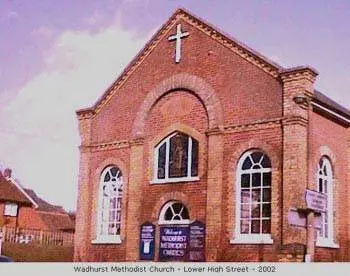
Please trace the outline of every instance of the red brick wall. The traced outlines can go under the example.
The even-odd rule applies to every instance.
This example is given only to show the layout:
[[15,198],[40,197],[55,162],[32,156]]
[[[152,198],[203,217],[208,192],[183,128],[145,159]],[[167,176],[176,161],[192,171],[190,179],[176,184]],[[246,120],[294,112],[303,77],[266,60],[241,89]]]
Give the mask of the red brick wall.
[[44,223],[41,218],[39,214],[36,212],[34,208],[30,207],[21,207],[19,213],[18,226],[22,228],[32,229],[49,230],[49,226]]
[[323,261],[330,261],[334,260],[339,261],[348,261],[348,225],[347,220],[349,204],[348,194],[347,167],[348,157],[346,153],[347,135],[348,130],[339,124],[313,111],[310,122],[310,156],[309,160],[310,164],[309,178],[315,189],[317,189],[316,182],[316,175],[318,162],[324,154],[330,158],[333,168],[334,183],[333,187],[334,197],[334,221],[335,229],[334,234],[336,241],[339,245],[341,249],[336,249],[316,248],[316,260]]

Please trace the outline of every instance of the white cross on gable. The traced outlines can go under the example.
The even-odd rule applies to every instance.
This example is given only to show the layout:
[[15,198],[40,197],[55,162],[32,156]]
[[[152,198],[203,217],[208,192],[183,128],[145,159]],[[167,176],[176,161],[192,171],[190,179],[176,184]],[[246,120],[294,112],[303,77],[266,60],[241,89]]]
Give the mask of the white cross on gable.
[[176,34],[172,35],[167,39],[170,41],[176,40],[175,58],[175,62],[178,63],[180,62],[181,56],[181,39],[190,35],[188,34],[190,33],[186,32],[182,33],[181,28],[181,24],[178,24],[177,26],[177,30]]

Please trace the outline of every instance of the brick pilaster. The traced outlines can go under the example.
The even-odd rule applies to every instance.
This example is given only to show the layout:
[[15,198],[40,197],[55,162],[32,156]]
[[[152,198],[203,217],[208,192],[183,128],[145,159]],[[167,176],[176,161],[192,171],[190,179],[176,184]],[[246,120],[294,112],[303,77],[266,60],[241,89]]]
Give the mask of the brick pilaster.
[[129,184],[127,190],[129,202],[127,206],[127,214],[126,237],[126,261],[137,261],[139,257],[139,228],[141,224],[139,220],[140,220],[142,193],[141,190],[143,175],[143,142],[142,138],[132,142],[130,152],[130,165]]
[[[347,161],[347,183],[350,183],[350,127],[347,131],[347,143],[346,147]],[[348,210],[347,215],[348,213],[347,226],[347,246],[348,250],[346,260],[350,260],[350,213]],[[347,195],[348,209],[350,205],[350,189],[348,185],[346,185],[347,191]]]
[[309,150],[309,146],[308,142],[309,132],[308,128],[309,122],[309,103],[313,93],[313,84],[317,73],[312,69],[305,67],[299,67],[282,72],[281,77],[283,85],[283,114],[284,118],[283,123],[283,181],[282,185],[283,199],[282,218],[283,216],[282,229],[282,245],[291,244],[306,244],[306,238],[307,230],[288,225],[288,213],[291,208],[305,208],[305,189],[309,187],[308,178],[308,168],[309,164],[308,160]]
[[79,174],[78,183],[78,194],[76,218],[75,234],[74,245],[74,261],[88,261],[88,256],[89,234],[90,227],[89,227],[91,219],[90,200],[90,193],[89,184],[90,174],[90,167],[91,153],[88,147],[90,142],[91,134],[91,119],[87,118],[79,120],[79,129],[81,140],[80,153]]
[[206,255],[207,261],[216,261],[221,240],[220,239],[221,228],[222,220],[221,222],[222,194],[222,184],[223,162],[223,135],[218,131],[208,132],[208,161],[207,184],[207,195],[206,218]]

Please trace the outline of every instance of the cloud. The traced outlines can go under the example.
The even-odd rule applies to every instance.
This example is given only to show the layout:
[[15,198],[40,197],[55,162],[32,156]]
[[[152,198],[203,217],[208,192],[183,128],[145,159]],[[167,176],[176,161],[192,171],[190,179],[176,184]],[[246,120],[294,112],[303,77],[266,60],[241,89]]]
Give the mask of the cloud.
[[92,26],[96,25],[101,22],[104,18],[103,14],[101,12],[97,11],[96,11],[90,16],[86,17],[83,21],[88,25]]
[[[78,146],[80,142],[78,133],[75,110],[92,105],[133,57],[145,42],[145,38],[135,37],[133,31],[126,30],[119,24],[114,24],[92,35],[87,31],[76,31],[68,30],[62,33],[44,55],[45,67],[43,71],[24,85],[18,92],[16,97],[0,111],[0,138],[2,142],[0,146],[1,161],[12,167],[15,175],[19,178],[24,186],[32,188],[47,199],[57,204],[62,204],[68,208],[74,208],[76,200],[77,177],[78,167]],[[36,33],[47,35],[47,31],[44,27]]]
[[14,11],[9,11],[11,12],[8,12],[6,16],[7,16],[8,19],[14,19],[19,17],[19,14],[18,13]]
[[31,32],[32,35],[40,38],[49,39],[53,37],[54,33],[54,29],[52,27],[48,26],[41,26],[35,29]]

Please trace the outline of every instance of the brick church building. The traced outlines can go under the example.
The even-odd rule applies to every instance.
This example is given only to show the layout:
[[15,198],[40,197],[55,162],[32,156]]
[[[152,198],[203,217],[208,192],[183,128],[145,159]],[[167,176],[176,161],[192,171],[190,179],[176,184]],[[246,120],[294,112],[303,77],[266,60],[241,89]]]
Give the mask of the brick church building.
[[[315,89],[314,84],[318,74],[316,70],[307,66],[284,68],[183,9],[179,9],[164,24],[101,97],[93,107],[77,111],[81,139],[78,207],[76,220],[75,261],[138,261],[143,260],[166,261],[303,261],[308,243],[313,248],[315,261],[349,261],[350,213],[350,190],[348,186],[350,175],[350,149],[349,138],[350,112]],[[302,210],[307,210],[305,195],[307,189],[322,193],[327,206],[318,214],[307,216],[316,227],[307,229]]]

